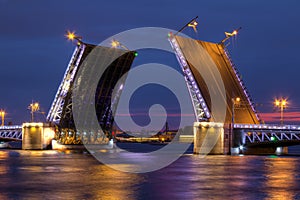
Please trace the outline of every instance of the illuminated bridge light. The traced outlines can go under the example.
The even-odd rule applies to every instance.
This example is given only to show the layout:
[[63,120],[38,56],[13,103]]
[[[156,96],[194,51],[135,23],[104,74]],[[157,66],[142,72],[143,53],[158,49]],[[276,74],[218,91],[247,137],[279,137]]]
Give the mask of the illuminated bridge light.
[[[206,118],[210,118],[210,116],[209,112],[205,103],[202,99],[202,96],[197,94],[201,93],[198,87],[198,86],[194,80],[193,74],[191,72],[191,70],[190,70],[186,60],[175,38],[174,38],[169,39],[169,40],[173,49],[175,52],[177,59],[178,60],[185,75],[185,77],[186,83],[190,92],[190,96],[192,100],[194,107],[194,110],[196,116],[199,116],[199,109],[200,109],[201,113],[202,113],[201,109],[205,111]],[[202,105],[202,108],[197,108],[195,108],[199,105]],[[202,117],[198,119],[200,120],[204,118]],[[197,103],[201,102],[201,104],[199,104]],[[203,104],[204,102],[204,106]]]
[[256,111],[251,100],[250,101],[250,97],[247,91],[246,87],[244,87],[244,83],[242,81],[239,77],[239,74],[236,68],[235,67],[234,63],[233,63],[231,58],[230,58],[229,54],[225,48],[224,47],[224,52],[232,67],[237,79],[238,79],[240,84],[243,89],[244,93],[245,94],[248,101],[252,110],[255,114],[257,118],[258,119],[259,119],[258,114],[257,116]]

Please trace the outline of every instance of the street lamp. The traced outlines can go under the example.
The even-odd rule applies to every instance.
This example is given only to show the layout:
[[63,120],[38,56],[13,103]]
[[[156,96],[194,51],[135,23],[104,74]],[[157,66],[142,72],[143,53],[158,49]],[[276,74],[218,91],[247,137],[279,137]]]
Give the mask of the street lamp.
[[198,18],[198,16],[197,16],[194,18],[186,24],[178,31],[173,35],[175,36],[179,33],[183,31],[186,27],[192,27],[193,28],[195,32],[197,32],[197,28],[198,22],[196,21]]
[[71,32],[72,31],[67,31],[66,35],[65,35],[68,39],[69,40],[73,41],[76,40],[78,45],[80,45],[82,42],[82,37],[81,36],[77,36],[75,33],[75,31]]
[[232,127],[234,123],[234,116],[235,106],[240,104],[241,99],[239,98],[241,97],[236,97],[238,98],[232,98],[232,119],[231,123],[232,121]]
[[241,28],[240,26],[239,28],[235,30],[231,33],[227,32],[225,32],[225,36],[226,36],[220,43],[220,44],[224,44],[228,39],[234,36],[236,36]]
[[0,110],[0,113],[2,121],[1,126],[4,126],[5,114],[6,114],[4,110]]
[[231,118],[232,116],[231,121],[230,131],[229,138],[229,154],[231,154],[231,144],[233,136],[234,122],[234,118],[235,114],[234,116],[235,106],[238,105],[239,105],[241,100],[240,97],[235,97],[237,98],[233,98],[231,99],[232,103],[232,111]]
[[29,105],[28,109],[30,109],[31,113],[31,122],[34,122],[34,112],[35,112],[39,111],[40,107],[39,108],[39,103],[37,102],[33,103],[33,102]]
[[118,48],[119,47],[129,51],[129,49],[127,47],[117,40],[113,39],[111,42],[111,46],[114,48]]
[[282,98],[278,99],[275,99],[274,104],[276,107],[280,108],[280,122],[282,126],[284,121],[283,118],[283,112],[287,105],[287,100]]

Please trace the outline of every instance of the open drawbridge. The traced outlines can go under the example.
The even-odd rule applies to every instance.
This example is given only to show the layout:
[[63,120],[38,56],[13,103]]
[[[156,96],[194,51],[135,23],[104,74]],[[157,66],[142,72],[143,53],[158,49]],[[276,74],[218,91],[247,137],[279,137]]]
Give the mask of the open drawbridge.
[[[79,76],[78,73],[80,68],[87,68],[90,66],[83,62],[92,54],[95,60],[94,65],[98,62],[104,62],[119,55],[105,70],[100,80],[94,80],[99,81],[98,84],[95,96],[95,107],[98,121],[102,129],[108,137],[110,137],[113,121],[113,112],[112,108],[117,106],[118,100],[112,99],[113,89],[121,77],[127,72],[128,72],[135,57],[135,52],[113,48],[92,45],[80,42],[76,48],[72,56],[62,81],[59,87],[54,100],[48,114],[47,119],[49,122],[53,122],[58,128],[56,139],[63,144],[77,144],[82,142],[80,135],[76,130],[73,116],[72,107],[73,105],[72,100],[74,81]],[[98,133],[102,136],[95,136],[94,138],[104,137],[102,133]],[[112,102],[117,105],[112,105]],[[89,103],[83,101],[82,103]]]
[[[272,141],[271,138],[275,137],[279,141],[286,140],[292,140],[294,145],[299,140],[300,135],[287,135],[288,132],[298,130],[295,126],[286,126],[280,129],[279,134],[278,129],[273,126],[266,126],[262,129],[253,128],[252,124],[261,127],[260,120],[254,107],[253,102],[244,84],[223,43],[220,44],[191,39],[171,34],[168,39],[172,47],[180,65],[184,76],[194,110],[196,122],[208,122],[217,123],[221,122],[235,130],[239,134],[243,135],[244,140],[240,141],[238,145],[250,145]],[[78,70],[90,67],[83,63],[93,51],[95,61],[94,65],[115,58],[106,69],[98,82],[95,97],[95,106],[98,122],[106,135],[110,137],[112,133],[112,128],[114,121],[113,116],[118,104],[118,99],[112,99],[113,90],[120,79],[129,71],[135,56],[136,52],[127,50],[98,46],[89,44],[79,41],[72,56],[48,114],[47,121],[56,125],[56,139],[63,144],[78,144],[82,143],[82,135],[76,131],[73,115],[73,101],[72,103],[74,81],[78,78]],[[6,139],[10,137],[15,140],[21,140],[20,127],[17,127],[16,131],[12,128],[6,127],[6,129],[0,129],[0,136]],[[213,101],[215,99],[224,106],[223,110],[216,107]],[[103,137],[103,133],[99,135],[95,134],[93,138]],[[117,95],[113,98],[117,98],[121,95]],[[235,102],[238,97],[239,101]],[[122,93],[122,89],[118,92]]]
[[[255,124],[259,123],[259,118],[256,112],[251,99],[243,82],[242,81],[238,72],[230,58],[228,52],[222,44],[219,44],[186,38],[178,36],[171,36],[169,40],[176,54],[183,71],[191,97],[197,121],[206,121],[231,123],[233,111],[234,108],[235,123],[242,123]],[[212,104],[211,93],[220,100],[220,104],[226,105],[226,115],[224,120],[222,117],[224,110],[216,108],[212,114]],[[239,97],[239,105],[236,106],[234,100]],[[222,87],[224,88],[224,92],[221,91]],[[212,70],[216,67],[215,71]]]

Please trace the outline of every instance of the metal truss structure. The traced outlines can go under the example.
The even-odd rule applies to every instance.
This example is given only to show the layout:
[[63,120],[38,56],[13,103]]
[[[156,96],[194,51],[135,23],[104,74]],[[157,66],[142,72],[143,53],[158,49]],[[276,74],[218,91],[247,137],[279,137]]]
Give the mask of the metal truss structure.
[[86,44],[80,43],[75,49],[63,78],[63,80],[60,85],[57,92],[51,107],[47,116],[47,121],[53,122],[58,125],[61,123],[62,116],[66,113],[71,113],[72,108],[71,105],[70,98],[67,98],[68,94],[70,93],[70,89],[73,83],[80,63],[84,52],[86,48]]
[[[119,80],[130,68],[136,54],[132,51],[124,50],[113,48],[97,46],[80,42],[75,49],[67,68],[65,74],[57,92],[47,117],[48,121],[53,123],[58,126],[56,138],[61,144],[79,144],[83,142],[84,138],[103,138],[103,133],[88,133],[94,137],[85,137],[83,133],[78,132],[75,126],[72,109],[72,103],[73,87],[75,79],[79,76],[78,74],[79,68],[86,67],[83,63],[89,54],[98,61],[94,63],[103,62],[110,59],[116,55],[116,53],[121,55],[110,64],[99,79],[96,91],[94,95],[95,107],[99,124],[106,135],[111,135],[114,118],[113,117],[123,85],[117,86],[116,85]],[[118,87],[116,91],[117,91],[114,99],[112,99],[112,93],[115,87]],[[88,94],[81,94],[84,95],[90,95]],[[89,91],[85,92],[89,93]]]
[[8,140],[12,140],[21,141],[22,139],[22,126],[4,126],[0,127],[0,139]]
[[197,123],[198,122],[203,121],[207,121],[211,116],[207,105],[200,90],[198,85],[184,56],[175,38],[171,35],[169,39],[169,41],[175,53],[182,70],[184,75],[186,84],[191,98]]
[[279,126],[275,125],[259,124],[255,125],[251,124],[235,124],[234,127],[234,131],[235,135],[239,135],[242,139],[241,144],[239,145],[248,146],[264,145],[279,146],[284,146],[300,144],[300,126],[291,125]]

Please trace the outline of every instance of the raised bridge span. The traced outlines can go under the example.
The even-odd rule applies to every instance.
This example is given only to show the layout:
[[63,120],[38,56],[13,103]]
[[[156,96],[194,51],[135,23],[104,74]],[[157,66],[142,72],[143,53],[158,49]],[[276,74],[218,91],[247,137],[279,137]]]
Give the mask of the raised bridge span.
[[[264,146],[283,146],[296,145],[300,144],[300,127],[292,125],[281,126],[260,124],[260,120],[248,91],[224,44],[220,44],[187,38],[175,35],[171,35],[168,39],[174,51],[182,70],[194,109],[195,118],[197,122],[206,122],[217,123],[222,121],[225,130],[223,137],[230,147],[252,148]],[[113,48],[103,47],[84,43],[80,41],[77,45],[75,49],[48,114],[47,119],[58,127],[56,136],[59,141],[65,144],[74,143],[78,144],[76,130],[74,123],[72,109],[72,91],[74,82],[78,75],[78,70],[84,70],[84,61],[89,56],[93,56],[97,58],[98,62],[104,62],[108,58],[115,55],[123,55],[112,62],[101,79],[97,87],[96,96],[96,107],[98,120],[102,128],[107,132],[111,132],[113,121],[112,115],[119,99],[111,100],[111,96],[112,90],[121,76],[127,72],[130,68],[135,56],[135,52]],[[0,128],[0,139],[5,140],[22,140],[22,126],[5,126]],[[218,101],[225,104],[225,115],[223,121],[221,119],[223,114],[218,109],[212,112],[213,107],[211,96],[211,91],[213,91],[215,96],[219,97]],[[234,101],[237,97],[243,102],[242,109],[236,109],[241,105],[236,105]],[[70,133],[75,140],[65,140],[65,138],[70,138]],[[216,71],[212,70],[211,66],[215,66]],[[220,90],[223,86],[225,93]],[[114,101],[116,105],[110,105]],[[209,76],[210,82],[206,81]],[[218,80],[220,77],[222,84]]]

